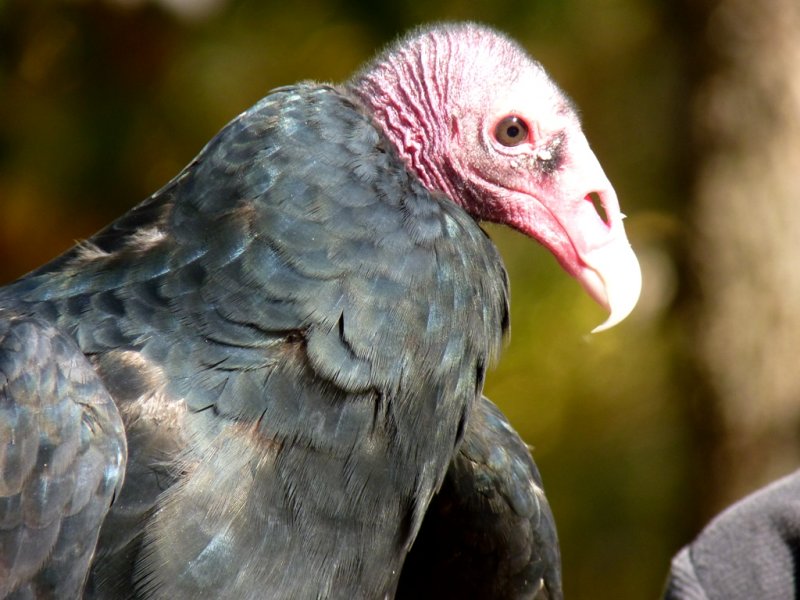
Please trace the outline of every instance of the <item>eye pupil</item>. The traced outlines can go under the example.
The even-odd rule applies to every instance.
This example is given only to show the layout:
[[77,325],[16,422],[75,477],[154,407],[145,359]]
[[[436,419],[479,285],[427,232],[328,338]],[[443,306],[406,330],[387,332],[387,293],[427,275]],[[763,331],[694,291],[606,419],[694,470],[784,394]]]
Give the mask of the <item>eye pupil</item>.
[[495,138],[502,144],[509,147],[518,145],[527,140],[528,134],[528,128],[524,121],[518,117],[512,115],[501,120],[495,130]]

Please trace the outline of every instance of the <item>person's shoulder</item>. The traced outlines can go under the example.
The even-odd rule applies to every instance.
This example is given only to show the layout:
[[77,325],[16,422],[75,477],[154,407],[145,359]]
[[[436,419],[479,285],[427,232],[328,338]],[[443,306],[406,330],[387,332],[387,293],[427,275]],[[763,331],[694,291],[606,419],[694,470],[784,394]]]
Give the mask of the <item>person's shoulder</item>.
[[710,522],[694,541],[680,551],[673,560],[664,596],[666,600],[732,600],[758,598],[765,600],[794,598],[796,590],[795,573],[800,565],[800,470],[757,491],[736,503],[721,513]]

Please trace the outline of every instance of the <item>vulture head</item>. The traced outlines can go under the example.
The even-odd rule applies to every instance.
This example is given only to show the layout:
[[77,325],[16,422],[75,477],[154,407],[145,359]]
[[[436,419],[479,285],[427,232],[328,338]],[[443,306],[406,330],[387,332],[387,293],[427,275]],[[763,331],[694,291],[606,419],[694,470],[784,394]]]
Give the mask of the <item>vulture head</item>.
[[552,252],[559,262],[610,315],[595,331],[607,329],[623,320],[635,306],[641,289],[641,269],[626,237],[617,196],[585,137],[574,106],[543,70],[516,42],[489,28],[474,24],[446,24],[417,30],[388,48],[354,77],[349,86],[370,110],[378,124],[428,190],[442,192],[478,220],[505,224],[535,239]]

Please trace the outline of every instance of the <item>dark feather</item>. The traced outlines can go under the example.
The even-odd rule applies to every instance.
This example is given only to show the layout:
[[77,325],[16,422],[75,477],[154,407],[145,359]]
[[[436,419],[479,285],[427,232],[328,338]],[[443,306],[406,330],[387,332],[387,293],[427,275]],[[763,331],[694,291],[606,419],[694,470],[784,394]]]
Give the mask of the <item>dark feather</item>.
[[559,546],[554,519],[545,495],[540,474],[526,446],[497,407],[484,397],[476,405],[466,431],[465,438],[450,466],[442,487],[431,502],[419,534],[404,566],[397,595],[398,599],[435,598],[439,600],[454,599],[557,600],[562,599]]
[[0,597],[27,598],[74,598],[79,596],[84,585],[102,521],[123,478],[126,456],[125,438],[120,417],[110,397],[87,359],[71,339],[43,320],[8,310],[0,310]]
[[[471,217],[447,200],[430,194],[408,171],[393,149],[352,100],[333,88],[308,84],[277,90],[227,126],[183,173],[150,199],[76,249],[0,292],[0,302],[40,319],[77,342],[120,409],[130,446],[127,480],[102,530],[88,595],[105,598],[246,598],[381,597],[392,594],[404,559],[459,440],[459,422],[480,393],[473,376],[498,350],[507,309],[505,272],[493,246]],[[47,358],[31,354],[39,368],[53,369]]]

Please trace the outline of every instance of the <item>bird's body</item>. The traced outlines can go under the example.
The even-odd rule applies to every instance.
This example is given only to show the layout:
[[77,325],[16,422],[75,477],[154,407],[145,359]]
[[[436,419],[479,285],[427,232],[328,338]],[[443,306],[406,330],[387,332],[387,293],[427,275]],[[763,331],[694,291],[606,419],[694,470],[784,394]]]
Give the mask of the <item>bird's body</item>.
[[[483,455],[482,432],[500,431],[485,400],[479,406],[485,429],[468,428],[471,411],[481,396],[485,369],[497,352],[508,321],[507,279],[499,255],[475,220],[497,213],[476,214],[471,205],[481,193],[463,184],[470,202],[453,202],[454,184],[437,186],[448,167],[428,172],[414,165],[436,159],[402,146],[373,104],[381,80],[380,61],[344,87],[308,83],[276,90],[224,128],[186,169],[156,194],[83,244],[0,291],[0,366],[0,425],[8,434],[1,449],[0,598],[50,598],[56,581],[75,581],[61,597],[78,596],[90,561],[86,598],[382,598],[394,596],[407,554],[451,462],[459,495],[469,495],[457,456]],[[532,462],[488,463],[498,474],[487,486],[501,488],[527,472],[537,483],[520,495],[534,499],[503,507],[527,523],[552,522]],[[542,579],[556,598],[559,593],[555,531],[546,527],[549,547],[528,535],[526,560],[550,563],[525,575]],[[55,469],[79,479],[81,492],[50,493],[38,476]],[[46,515],[56,533],[29,552],[26,531],[37,527]],[[75,448],[48,462],[55,442],[42,443],[44,433],[66,424],[73,429],[52,439]],[[37,464],[21,474],[14,453],[37,444]],[[73,563],[50,561],[51,550],[60,544],[80,555]],[[59,367],[55,392],[29,373],[49,373]],[[83,536],[64,526],[81,506]],[[495,35],[479,26],[460,26],[469,35]],[[16,425],[25,411],[36,415],[29,427]],[[540,586],[519,584],[520,598]],[[405,572],[408,589],[415,588],[414,573]],[[464,434],[475,438],[458,454]],[[88,553],[102,523],[94,557]],[[436,29],[410,40],[439,36]]]
[[448,468],[444,482],[429,506],[422,526],[403,568],[397,598],[407,599],[432,598],[439,600],[455,600],[469,598],[549,600],[561,598],[559,550],[554,520],[544,494],[541,478],[528,449],[500,411],[484,397],[475,405],[462,443]]

